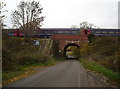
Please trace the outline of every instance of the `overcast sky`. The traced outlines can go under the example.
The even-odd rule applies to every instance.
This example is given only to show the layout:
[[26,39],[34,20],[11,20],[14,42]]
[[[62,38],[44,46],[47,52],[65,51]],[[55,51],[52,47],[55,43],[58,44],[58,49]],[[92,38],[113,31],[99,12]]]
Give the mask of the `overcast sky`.
[[[73,25],[75,25],[79,26],[80,22],[87,21],[90,23],[95,24],[97,27],[102,28],[118,28],[118,1],[120,0],[34,0],[36,1],[40,1],[41,4],[43,8],[43,13],[41,14],[47,18],[44,19],[43,26],[41,27],[46,28],[69,28]],[[8,28],[10,28],[12,27],[11,20],[11,14],[16,8],[17,10],[17,6],[21,0],[2,0],[8,5],[3,9],[7,9],[9,11],[6,13],[7,17],[4,22],[5,22]]]

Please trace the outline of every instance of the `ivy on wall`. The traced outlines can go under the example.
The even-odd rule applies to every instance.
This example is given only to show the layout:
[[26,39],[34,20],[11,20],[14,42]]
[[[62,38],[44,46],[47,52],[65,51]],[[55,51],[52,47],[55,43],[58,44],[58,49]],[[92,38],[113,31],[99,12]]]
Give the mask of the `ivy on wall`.
[[53,55],[54,57],[58,57],[59,55],[59,40],[53,40]]

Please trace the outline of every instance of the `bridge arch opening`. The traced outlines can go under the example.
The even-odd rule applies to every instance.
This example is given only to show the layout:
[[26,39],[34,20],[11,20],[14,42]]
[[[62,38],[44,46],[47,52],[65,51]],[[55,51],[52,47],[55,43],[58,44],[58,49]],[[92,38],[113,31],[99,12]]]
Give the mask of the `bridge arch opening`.
[[66,45],[64,49],[64,54],[67,59],[77,59],[79,57],[72,52],[74,51],[76,51],[74,50],[79,51],[79,46],[78,45],[74,43],[69,43],[71,44]]

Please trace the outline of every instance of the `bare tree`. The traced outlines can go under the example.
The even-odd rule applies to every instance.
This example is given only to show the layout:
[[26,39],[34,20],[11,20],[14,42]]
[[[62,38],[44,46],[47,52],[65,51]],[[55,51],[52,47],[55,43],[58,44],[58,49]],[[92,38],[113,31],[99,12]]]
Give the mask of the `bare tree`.
[[75,29],[79,26],[76,25],[72,25],[71,28]]
[[85,22],[80,23],[80,29],[78,33],[78,34],[82,34],[82,30],[86,30],[94,28],[95,28],[97,27],[93,24],[89,24],[87,21],[83,21]]
[[0,2],[0,29],[2,29],[5,25],[3,24],[3,20],[5,17],[6,16],[2,14],[8,10],[2,10],[4,6],[5,6],[7,5],[2,2]]
[[26,1],[25,3],[25,1],[21,1],[17,7],[17,11],[16,9],[12,14],[12,20],[14,27],[21,28],[24,30],[29,30],[38,29],[42,26],[41,23],[44,19],[43,15],[42,17],[41,14],[43,9],[40,4],[40,2],[33,1],[31,2]]
[[80,23],[80,28],[83,29],[88,29],[95,28],[97,27],[93,24],[89,24],[87,21],[83,21],[85,22]]

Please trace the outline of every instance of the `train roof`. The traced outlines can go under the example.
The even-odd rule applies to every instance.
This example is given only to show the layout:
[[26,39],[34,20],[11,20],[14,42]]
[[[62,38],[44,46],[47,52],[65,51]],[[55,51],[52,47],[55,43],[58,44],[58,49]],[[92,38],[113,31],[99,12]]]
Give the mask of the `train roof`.
[[[81,29],[79,28],[41,28],[41,30],[46,31],[79,31]],[[88,30],[92,30],[95,31],[93,30],[100,31],[108,31],[119,30],[120,32],[120,29],[90,29]]]
[[[45,31],[79,31],[81,29],[79,28],[41,28],[40,30]],[[96,31],[111,31],[115,30],[120,31],[120,29],[88,29],[93,31],[95,30]],[[11,31],[16,30],[18,29],[4,29],[2,30]],[[20,30],[22,30],[21,28]],[[38,30],[38,31],[39,31],[39,30]]]

